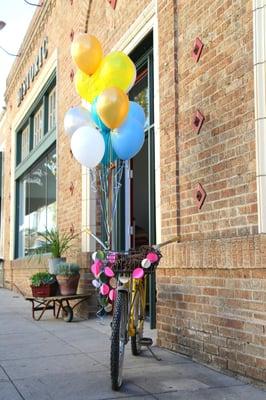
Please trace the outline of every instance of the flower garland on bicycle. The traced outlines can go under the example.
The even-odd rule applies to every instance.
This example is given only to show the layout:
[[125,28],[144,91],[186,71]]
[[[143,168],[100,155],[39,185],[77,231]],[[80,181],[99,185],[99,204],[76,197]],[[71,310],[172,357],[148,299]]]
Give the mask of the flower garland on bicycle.
[[161,253],[155,247],[144,246],[138,250],[132,250],[126,253],[122,253],[98,250],[92,254],[93,263],[91,266],[91,271],[94,277],[91,284],[98,290],[98,300],[101,307],[100,311],[96,314],[100,315],[111,312],[113,308],[113,304],[117,296],[117,288],[119,283],[126,284],[131,278],[136,279],[142,279],[146,273],[151,273],[156,268],[159,263],[161,257]]

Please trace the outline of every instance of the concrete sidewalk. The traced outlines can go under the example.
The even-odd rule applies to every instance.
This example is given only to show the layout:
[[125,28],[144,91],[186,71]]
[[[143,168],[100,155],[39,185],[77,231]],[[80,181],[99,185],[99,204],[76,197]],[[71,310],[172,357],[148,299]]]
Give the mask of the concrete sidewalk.
[[57,400],[122,399],[169,400],[173,399],[192,400],[266,400],[266,392],[257,388],[193,362],[187,358],[165,350],[154,347],[156,354],[161,357],[163,361],[158,362],[146,350],[143,356],[137,357],[131,356],[129,345],[125,356],[124,385],[120,392],[113,392],[110,387],[109,357],[110,343],[110,334],[109,321],[104,325],[99,323],[96,319],[66,323],[61,320],[54,320],[48,310],[45,320],[34,322],[31,317],[31,304],[18,295],[4,289],[0,289],[0,400]]

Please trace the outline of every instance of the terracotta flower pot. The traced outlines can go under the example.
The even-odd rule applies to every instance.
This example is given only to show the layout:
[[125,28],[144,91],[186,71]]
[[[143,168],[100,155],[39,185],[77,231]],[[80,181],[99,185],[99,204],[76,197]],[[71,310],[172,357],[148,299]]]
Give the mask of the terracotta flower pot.
[[79,281],[80,276],[81,275],[77,274],[73,276],[71,276],[57,275],[57,279],[59,286],[60,294],[63,295],[72,295],[76,294],[77,289]]

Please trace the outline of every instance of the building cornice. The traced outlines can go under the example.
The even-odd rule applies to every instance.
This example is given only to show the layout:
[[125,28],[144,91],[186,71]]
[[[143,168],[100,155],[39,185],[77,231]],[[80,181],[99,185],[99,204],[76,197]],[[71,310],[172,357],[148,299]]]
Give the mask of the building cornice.
[[48,0],[44,2],[43,6],[37,9],[30,24],[19,50],[20,57],[18,57],[12,66],[6,82],[5,100],[7,104],[15,88],[27,65],[32,54],[36,48],[38,39],[43,35],[43,33],[48,20],[51,15],[54,8],[57,0]]

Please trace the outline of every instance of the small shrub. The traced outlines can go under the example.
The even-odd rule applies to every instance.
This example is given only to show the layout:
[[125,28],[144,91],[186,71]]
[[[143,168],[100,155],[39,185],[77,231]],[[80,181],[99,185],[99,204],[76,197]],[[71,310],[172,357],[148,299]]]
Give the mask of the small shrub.
[[31,285],[35,287],[39,287],[46,284],[51,284],[55,282],[55,279],[53,275],[47,272],[39,272],[31,276],[30,281],[31,279]]

